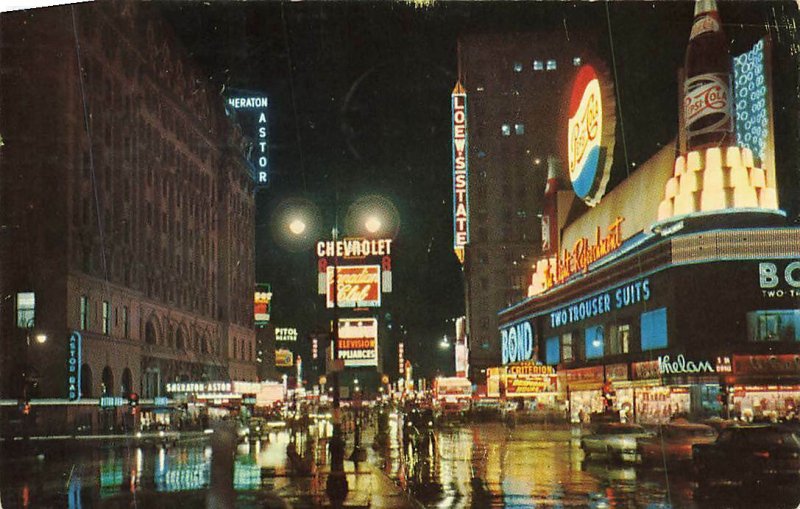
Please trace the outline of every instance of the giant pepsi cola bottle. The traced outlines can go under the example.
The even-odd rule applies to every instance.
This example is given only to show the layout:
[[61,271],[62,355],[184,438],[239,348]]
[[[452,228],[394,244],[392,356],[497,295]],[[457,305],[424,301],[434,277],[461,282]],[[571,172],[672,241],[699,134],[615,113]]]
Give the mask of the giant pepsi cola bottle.
[[712,146],[725,146],[735,143],[731,79],[731,63],[728,42],[723,31],[715,0],[696,0],[694,18],[685,58],[685,76],[683,102],[683,114],[686,133],[687,151],[695,150]]

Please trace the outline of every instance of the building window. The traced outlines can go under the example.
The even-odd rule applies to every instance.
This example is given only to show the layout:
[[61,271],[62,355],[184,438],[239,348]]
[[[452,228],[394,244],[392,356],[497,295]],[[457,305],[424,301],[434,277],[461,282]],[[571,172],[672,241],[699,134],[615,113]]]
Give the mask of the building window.
[[522,72],[523,68],[523,67],[522,63],[518,62],[514,62],[513,66],[514,72],[518,73]]
[[568,362],[574,360],[573,347],[573,335],[570,331],[570,333],[566,333],[561,336],[561,344],[562,362]]
[[613,325],[610,327],[609,342],[609,354],[613,355],[615,354],[628,353],[630,350],[629,346],[630,332],[630,326],[627,324],[621,324],[619,325]]
[[641,314],[641,347],[642,351],[666,348],[668,344],[667,323],[667,313],[665,307]]
[[80,330],[87,330],[89,326],[89,302],[87,296],[84,295],[80,297]]
[[559,337],[555,337],[547,338],[545,342],[545,363],[548,365],[557,365],[560,361],[560,350]]
[[582,63],[582,61],[581,57],[574,57],[572,63],[573,61],[573,66],[579,67]]
[[604,329],[602,325],[589,327],[585,331],[585,357],[588,359],[602,358],[604,354]]
[[534,60],[533,63],[533,67],[534,71],[540,71],[544,69],[544,66],[543,61],[539,60]]
[[554,60],[550,59],[552,60],[547,60],[546,68],[548,72],[549,71],[555,70],[557,69],[557,65],[556,60]]
[[128,308],[127,306],[123,306],[122,310],[123,330],[123,334],[124,338],[128,338],[129,336],[129,317]]
[[800,341],[800,310],[770,310],[756,311],[747,313],[747,319],[748,341],[755,342]]
[[108,335],[110,331],[110,305],[108,301],[102,301],[102,334]]
[[503,124],[501,127],[501,132],[503,136],[510,136],[511,132],[511,128],[509,124]]
[[515,130],[515,134],[518,135],[523,135],[525,131],[525,127],[524,124],[515,124],[514,128]]
[[34,323],[35,315],[35,292],[18,292],[16,298],[16,305],[17,327],[25,329],[32,327]]

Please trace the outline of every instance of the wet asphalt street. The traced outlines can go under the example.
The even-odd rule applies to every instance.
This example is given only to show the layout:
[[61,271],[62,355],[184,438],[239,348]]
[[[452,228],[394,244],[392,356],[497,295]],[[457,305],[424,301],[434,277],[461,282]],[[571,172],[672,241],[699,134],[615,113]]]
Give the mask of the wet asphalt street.
[[[499,423],[463,425],[437,429],[434,441],[423,450],[404,449],[398,431],[403,421],[392,418],[388,443],[372,448],[374,429],[363,433],[369,464],[383,472],[395,485],[413,497],[411,506],[434,508],[548,507],[704,508],[731,507],[796,508],[800,500],[797,489],[771,487],[757,492],[726,486],[707,493],[698,493],[691,466],[661,469],[586,460],[579,446],[580,429],[574,428],[521,425],[511,429]],[[84,447],[66,452],[46,451],[43,456],[4,456],[0,458],[0,505],[1,509],[50,507],[57,508],[204,507],[210,473],[211,449],[205,441],[157,446]],[[314,476],[293,477],[287,464],[286,448],[292,438],[287,431],[277,431],[259,441],[238,447],[234,467],[236,507],[274,507],[268,504],[284,502],[293,507],[316,507],[322,502],[312,495],[323,490]],[[313,454],[318,464],[324,465],[326,431],[323,425],[310,435],[324,437],[306,449],[304,436],[298,437],[298,450]],[[361,465],[350,478],[353,491],[374,492],[376,485],[361,482],[368,473]],[[353,444],[352,434],[348,439],[348,454]],[[369,493],[360,499],[369,503]]]

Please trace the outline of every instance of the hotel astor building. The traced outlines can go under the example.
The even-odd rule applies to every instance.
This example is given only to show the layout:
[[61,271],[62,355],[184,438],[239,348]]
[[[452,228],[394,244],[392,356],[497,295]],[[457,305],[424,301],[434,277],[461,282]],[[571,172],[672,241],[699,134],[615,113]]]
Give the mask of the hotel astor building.
[[[0,398],[94,398],[138,393],[142,398],[165,396],[165,383],[179,381],[256,380],[256,352],[252,308],[254,281],[254,202],[252,177],[239,149],[241,136],[225,114],[222,99],[211,90],[163,22],[142,12],[153,7],[129,3],[96,4],[5,13],[0,17],[3,73],[0,77],[0,129],[5,144],[0,149],[0,283],[3,297],[0,309]],[[71,381],[67,360],[80,369],[80,379]]]
[[[564,143],[572,190],[550,192],[551,206],[545,206],[545,219],[556,225],[552,251],[536,263],[528,297],[498,313],[505,365],[495,371],[510,373],[516,365],[544,365],[557,375],[557,407],[567,408],[572,421],[611,411],[643,423],[665,422],[677,415],[705,417],[773,418],[797,414],[800,397],[800,230],[786,218],[798,185],[789,154],[777,151],[772,74],[773,46],[768,36],[751,42],[750,49],[731,60],[729,105],[736,101],[727,141],[693,149],[689,142],[686,113],[681,110],[678,137],[614,187],[606,191],[613,149],[614,108],[604,106],[609,86],[603,73],[581,69],[573,85],[569,119],[570,141]],[[605,130],[593,138],[588,134],[599,122]],[[586,211],[575,218],[576,203]],[[795,149],[784,143],[781,147],[788,152]]]

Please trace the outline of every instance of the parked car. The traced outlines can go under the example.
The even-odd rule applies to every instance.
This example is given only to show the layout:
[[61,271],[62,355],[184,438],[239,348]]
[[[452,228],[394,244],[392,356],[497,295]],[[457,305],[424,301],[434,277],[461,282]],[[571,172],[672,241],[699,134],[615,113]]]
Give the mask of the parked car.
[[613,422],[597,424],[592,433],[581,438],[581,447],[587,457],[594,455],[602,455],[609,459],[634,462],[637,458],[637,440],[651,437],[653,434],[638,424]]
[[696,444],[707,444],[715,441],[718,434],[711,426],[703,424],[684,422],[674,422],[661,426],[653,437],[643,439],[638,442],[638,451],[642,463],[649,464],[677,463],[692,460],[692,447]]
[[719,482],[754,486],[763,485],[774,485],[782,481],[797,483],[800,478],[800,439],[789,429],[779,425],[749,425],[745,426],[732,426],[721,431],[716,441],[708,444],[697,444],[693,446],[693,461],[697,471],[703,473],[698,478],[700,489]]

